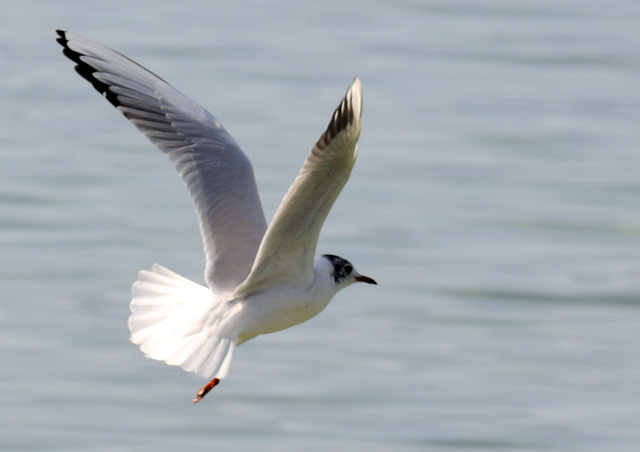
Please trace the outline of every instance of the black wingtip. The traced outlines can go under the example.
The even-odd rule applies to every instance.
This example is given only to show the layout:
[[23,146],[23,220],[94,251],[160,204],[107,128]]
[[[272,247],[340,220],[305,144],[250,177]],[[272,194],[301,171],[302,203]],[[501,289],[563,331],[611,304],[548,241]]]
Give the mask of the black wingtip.
[[343,130],[353,123],[354,119],[354,114],[353,107],[351,103],[351,99],[347,94],[336,109],[328,126],[325,132],[318,142],[317,144],[323,149]]
[[56,40],[62,47],[66,49],[67,47],[67,43],[68,41],[66,37],[66,31],[61,30],[57,29],[56,32],[58,36]]
[[58,29],[56,31],[58,37],[56,40],[58,43],[66,49],[68,40],[66,36],[66,31]]
[[75,63],[76,63],[75,69],[78,74],[86,80],[91,83],[93,87],[105,97],[110,103],[116,107],[120,106],[116,95],[109,90],[109,86],[95,78],[93,75],[97,70],[85,62],[80,58],[85,55],[73,50],[69,46],[69,40],[67,37],[67,32],[63,30],[56,30],[56,32],[59,36],[56,40],[63,48],[63,54]]

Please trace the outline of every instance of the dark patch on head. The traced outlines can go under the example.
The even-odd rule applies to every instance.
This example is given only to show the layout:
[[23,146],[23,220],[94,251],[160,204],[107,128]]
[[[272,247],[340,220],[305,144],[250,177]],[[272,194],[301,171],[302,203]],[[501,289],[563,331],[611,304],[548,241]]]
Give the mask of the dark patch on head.
[[326,254],[322,256],[327,258],[332,264],[333,268],[332,276],[334,277],[334,281],[337,283],[345,279],[350,276],[353,270],[353,265],[348,261],[340,257],[335,255]]

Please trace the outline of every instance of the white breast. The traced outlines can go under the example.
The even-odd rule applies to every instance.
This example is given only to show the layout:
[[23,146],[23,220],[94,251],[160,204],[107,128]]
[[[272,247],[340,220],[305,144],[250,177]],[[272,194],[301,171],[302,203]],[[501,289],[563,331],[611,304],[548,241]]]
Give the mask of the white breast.
[[311,286],[307,288],[299,288],[288,286],[278,286],[263,292],[251,295],[247,299],[234,301],[242,304],[242,308],[239,314],[239,343],[250,339],[260,334],[272,333],[298,324],[308,320],[322,311],[328,304],[336,292],[336,286],[326,264],[326,259],[318,258],[314,267],[315,278]]

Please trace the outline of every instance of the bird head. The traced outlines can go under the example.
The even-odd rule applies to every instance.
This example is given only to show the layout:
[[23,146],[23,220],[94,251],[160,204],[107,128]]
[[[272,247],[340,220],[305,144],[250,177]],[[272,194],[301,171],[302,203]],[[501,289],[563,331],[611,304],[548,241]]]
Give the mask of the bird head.
[[356,282],[361,282],[369,284],[378,284],[375,280],[367,276],[359,274],[351,263],[345,259],[335,255],[326,254],[321,256],[330,263],[330,274],[333,279],[335,284],[339,286],[338,290]]

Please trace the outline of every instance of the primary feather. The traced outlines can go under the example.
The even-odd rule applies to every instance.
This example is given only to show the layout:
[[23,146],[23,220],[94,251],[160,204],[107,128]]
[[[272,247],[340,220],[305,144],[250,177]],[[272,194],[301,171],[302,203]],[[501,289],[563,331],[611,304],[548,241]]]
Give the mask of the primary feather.
[[58,41],[64,48],[64,54],[76,63],[76,71],[99,91],[163,152],[167,155],[186,184],[198,216],[206,257],[205,280],[215,293],[228,293],[247,277],[266,229],[266,223],[260,202],[251,163],[232,137],[208,111],[157,76],[126,57],[106,47],[73,33],[58,30]]

